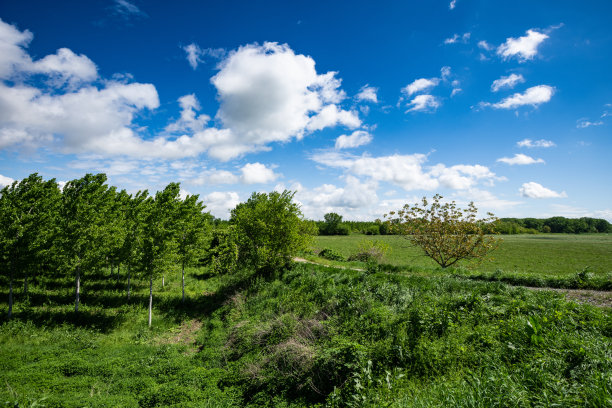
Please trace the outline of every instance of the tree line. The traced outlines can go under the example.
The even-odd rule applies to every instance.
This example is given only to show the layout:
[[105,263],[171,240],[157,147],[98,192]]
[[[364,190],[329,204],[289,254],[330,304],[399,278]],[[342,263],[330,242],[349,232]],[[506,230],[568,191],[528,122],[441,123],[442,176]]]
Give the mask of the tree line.
[[[484,228],[487,233],[494,234],[526,234],[549,233],[568,233],[572,234],[591,233],[612,233],[612,225],[605,219],[586,217],[573,219],[557,216],[543,219],[537,218],[502,218],[489,222]],[[315,221],[318,235],[348,235],[353,234],[376,235],[393,235],[398,234],[397,230],[390,227],[390,223],[379,220],[373,221],[343,221],[343,216],[336,213],[326,213],[323,221]]]

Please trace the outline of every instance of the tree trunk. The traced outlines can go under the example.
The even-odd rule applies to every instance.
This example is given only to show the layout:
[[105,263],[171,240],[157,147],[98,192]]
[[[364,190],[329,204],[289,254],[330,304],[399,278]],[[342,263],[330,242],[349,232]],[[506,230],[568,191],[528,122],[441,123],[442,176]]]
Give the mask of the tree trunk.
[[13,266],[11,265],[10,275],[9,294],[9,301],[8,316],[9,320],[12,316],[13,298]]
[[120,273],[120,262],[117,266],[117,274],[116,278],[117,282],[119,281]]
[[112,279],[113,275],[113,269],[114,265],[111,261],[110,266],[110,276]]
[[28,276],[27,272],[25,272],[24,283],[24,294],[27,298],[28,292]]
[[184,271],[185,267],[184,262],[183,260],[182,267],[182,303],[186,302],[185,301],[185,273]]
[[128,277],[127,292],[127,296],[128,302],[130,299],[131,291],[130,282],[131,284],[130,278],[131,280],[131,274],[130,267],[129,265],[127,266],[128,272]]
[[149,306],[148,323],[149,327],[151,327],[152,317],[152,312],[153,292],[153,278],[151,274],[150,281],[150,287],[149,302]]
[[162,275],[162,287],[165,287],[165,275]]
[[75,306],[75,312],[79,312],[78,311],[80,296],[80,266],[78,266],[76,272],[76,287]]

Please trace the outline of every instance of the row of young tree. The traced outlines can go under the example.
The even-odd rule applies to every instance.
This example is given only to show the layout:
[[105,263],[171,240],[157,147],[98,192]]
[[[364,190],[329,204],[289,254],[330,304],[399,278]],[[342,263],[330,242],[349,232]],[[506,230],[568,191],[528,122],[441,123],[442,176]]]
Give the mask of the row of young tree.
[[3,188],[0,193],[0,269],[9,282],[9,318],[13,312],[13,286],[17,280],[22,281],[27,295],[29,281],[38,274],[64,274],[74,278],[75,292],[75,312],[79,311],[81,284],[88,273],[107,265],[112,269],[126,267],[128,280],[127,295],[129,300],[133,273],[149,279],[149,325],[151,321],[153,281],[171,265],[181,264],[183,277],[183,301],[185,296],[184,281],[184,268],[200,259],[209,227],[210,216],[196,195],[180,198],[180,187],[178,183],[172,183],[154,195],[142,190],[132,195],[108,186],[104,174],[88,174],[81,178],[67,182],[61,190],[54,179],[46,181],[37,173]]
[[270,274],[286,267],[298,252],[308,248],[316,229],[313,223],[304,220],[291,192],[254,193],[246,202],[238,204],[232,211],[229,222],[216,223],[196,194],[181,198],[179,183],[171,183],[163,190],[151,195],[146,190],[131,194],[106,184],[107,179],[104,174],[87,174],[82,178],[70,181],[61,190],[55,179],[45,181],[37,173],[32,175],[3,188],[0,192],[0,271],[9,285],[9,319],[13,309],[13,287],[17,281],[23,282],[24,292],[27,296],[28,284],[33,276],[67,276],[74,279],[75,297],[75,312],[79,311],[81,283],[92,272],[109,265],[111,275],[122,266],[127,273],[127,300],[131,294],[131,281],[134,276],[148,280],[149,286],[148,322],[151,326],[153,297],[153,281],[179,265],[182,277],[182,300],[185,301],[185,267],[208,262],[213,272],[228,273],[240,268],[249,268],[261,275]]

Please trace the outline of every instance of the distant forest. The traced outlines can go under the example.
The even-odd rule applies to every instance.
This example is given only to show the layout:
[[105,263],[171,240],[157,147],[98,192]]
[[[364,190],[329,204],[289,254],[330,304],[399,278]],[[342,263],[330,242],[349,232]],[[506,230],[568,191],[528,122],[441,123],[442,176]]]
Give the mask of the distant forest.
[[[587,217],[577,218],[567,218],[558,216],[544,219],[534,218],[504,218],[498,219],[491,227],[488,232],[502,234],[526,234],[549,233],[569,233],[573,234],[592,233],[612,233],[612,225],[607,220]],[[318,228],[318,235],[346,235],[358,233],[369,235],[390,235],[388,225],[380,220],[368,222],[354,221],[342,221],[340,216],[340,221],[331,226],[329,222],[323,221],[313,221]]]

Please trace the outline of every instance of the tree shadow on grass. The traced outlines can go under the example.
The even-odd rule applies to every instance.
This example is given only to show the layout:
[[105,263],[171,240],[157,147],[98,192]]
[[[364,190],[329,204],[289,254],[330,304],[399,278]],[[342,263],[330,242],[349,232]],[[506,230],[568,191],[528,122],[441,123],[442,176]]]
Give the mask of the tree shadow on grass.
[[[122,313],[115,313],[107,311],[93,310],[80,310],[78,313],[73,310],[63,310],[29,309],[16,311],[11,320],[16,320],[24,322],[30,322],[38,327],[55,327],[64,325],[95,330],[103,333],[107,333],[113,330],[122,324],[126,319],[126,315]],[[5,313],[0,319],[0,326],[8,321]]]
[[206,316],[209,316],[224,305],[228,300],[237,293],[249,287],[256,278],[256,275],[247,273],[237,276],[225,285],[219,288],[216,292],[210,293],[204,293],[196,297],[186,297],[183,303],[181,296],[162,297],[158,300],[154,299],[154,307],[170,319],[176,323],[180,323],[185,320],[190,319],[199,319]]

